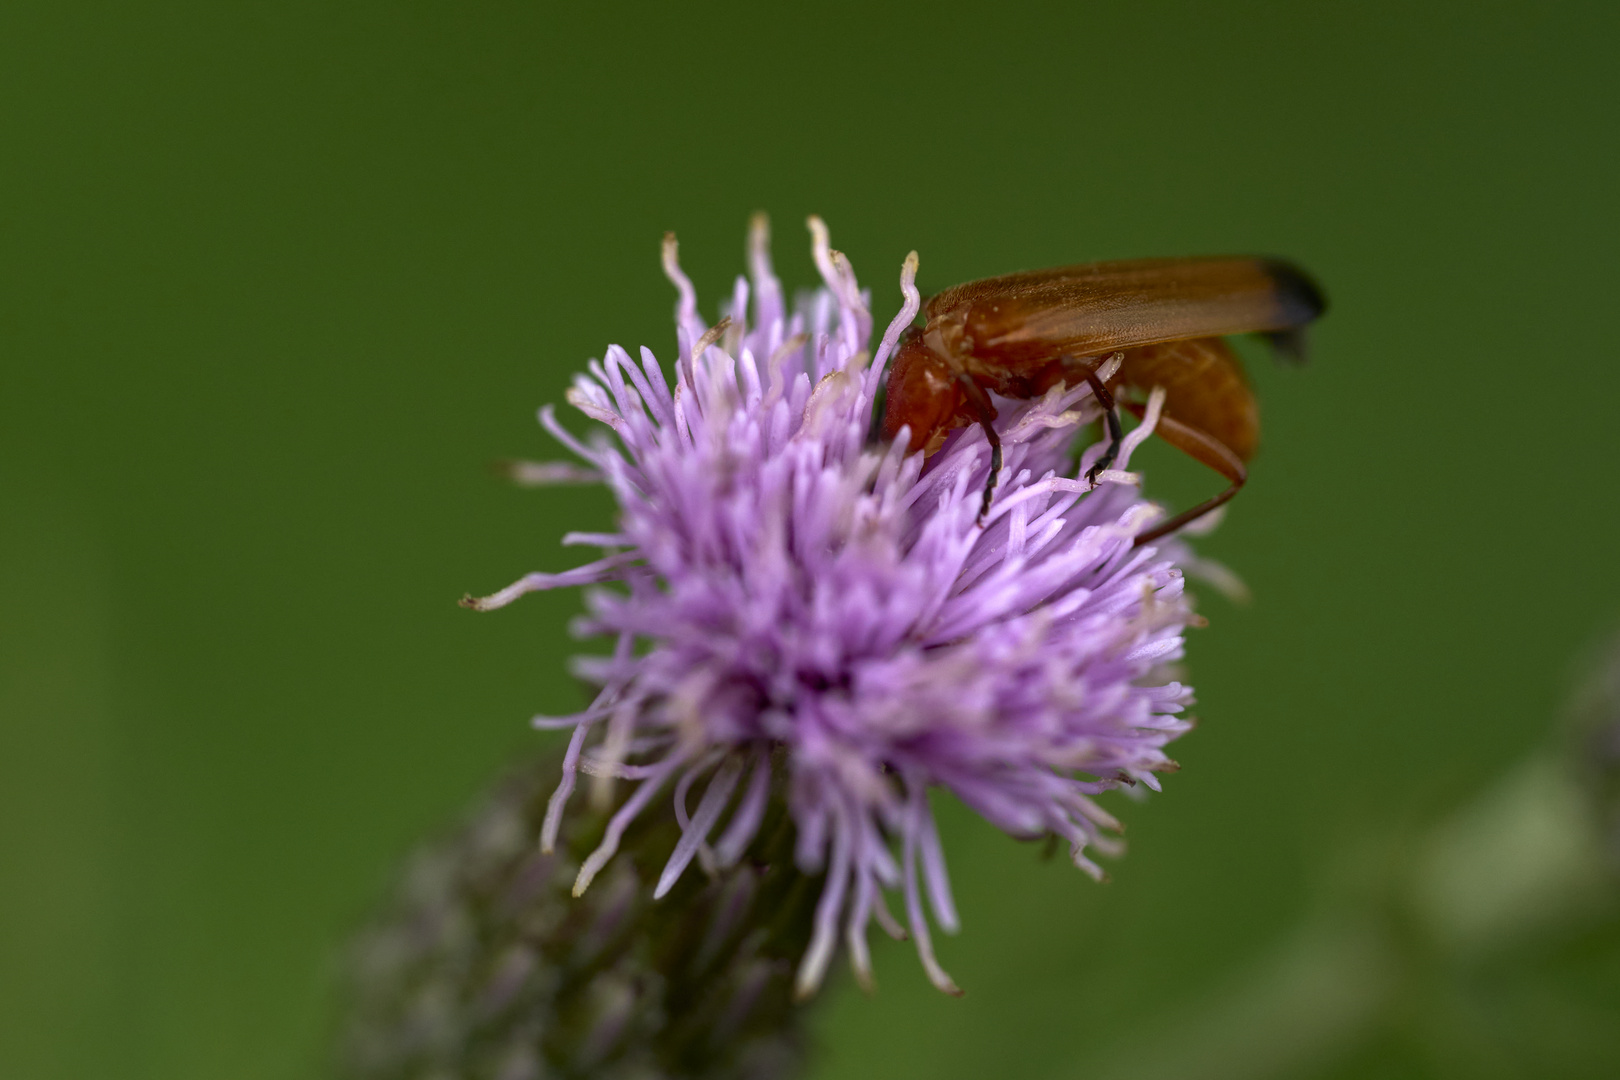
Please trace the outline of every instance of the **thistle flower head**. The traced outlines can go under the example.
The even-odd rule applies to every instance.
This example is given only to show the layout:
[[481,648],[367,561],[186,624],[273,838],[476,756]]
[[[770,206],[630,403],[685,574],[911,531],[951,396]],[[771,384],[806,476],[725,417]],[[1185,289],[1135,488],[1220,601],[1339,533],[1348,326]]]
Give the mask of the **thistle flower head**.
[[[1093,796],[1126,783],[1158,789],[1154,774],[1174,767],[1163,748],[1190,725],[1179,716],[1191,693],[1161,670],[1180,655],[1190,621],[1175,544],[1132,546],[1158,508],[1140,498],[1128,456],[1152,430],[1162,400],[1155,396],[1112,470],[1081,480],[1100,446],[1073,463],[1075,429],[1099,415],[1089,387],[1057,388],[1036,401],[997,401],[1004,463],[992,508],[977,519],[991,454],[982,432],[963,428],[929,458],[871,438],[885,364],[919,309],[914,252],[901,270],[902,308],[871,352],[871,299],[814,217],[812,253],[823,284],[789,308],[771,263],[763,218],[751,229],[748,277],[739,277],[721,321],[706,325],[668,236],[663,267],[678,291],[673,385],[653,353],[611,347],[568,392],[569,402],[607,430],[582,442],[542,408],[540,421],[610,488],[620,506],[618,532],[568,535],[563,542],[603,547],[606,557],[560,574],[535,573],[469,606],[489,610],[537,589],[593,585],[577,633],[611,639],[611,654],[577,658],[575,671],[601,689],[586,711],[535,723],[573,729],[561,781],[549,804],[541,844],[551,847],[579,772],[636,783],[575,882],[578,895],[613,856],[626,827],[664,792],[682,829],[655,891],[664,894],[695,860],[714,869],[738,861],[758,828],[773,778],[786,783],[800,869],[824,874],[813,937],[797,972],[801,995],[820,984],[842,932],[858,978],[869,981],[868,923],[904,936],[884,897],[896,892],[923,964],[937,987],[958,992],[933,956],[924,896],[938,926],[951,932],[958,922],[927,792],[941,786],[1010,835],[1066,839],[1078,867],[1102,877],[1088,851],[1116,852],[1118,824]],[[580,479],[579,466],[532,466],[539,481]]]

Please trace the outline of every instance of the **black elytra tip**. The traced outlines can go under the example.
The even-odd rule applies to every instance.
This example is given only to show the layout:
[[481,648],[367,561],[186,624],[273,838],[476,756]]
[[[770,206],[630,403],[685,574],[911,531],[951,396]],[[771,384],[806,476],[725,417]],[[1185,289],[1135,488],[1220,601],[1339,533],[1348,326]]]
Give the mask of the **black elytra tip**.
[[1282,315],[1283,328],[1262,333],[1278,356],[1296,363],[1305,363],[1308,353],[1305,326],[1327,313],[1328,301],[1319,284],[1298,265],[1283,259],[1268,258],[1261,261],[1275,288],[1276,299]]

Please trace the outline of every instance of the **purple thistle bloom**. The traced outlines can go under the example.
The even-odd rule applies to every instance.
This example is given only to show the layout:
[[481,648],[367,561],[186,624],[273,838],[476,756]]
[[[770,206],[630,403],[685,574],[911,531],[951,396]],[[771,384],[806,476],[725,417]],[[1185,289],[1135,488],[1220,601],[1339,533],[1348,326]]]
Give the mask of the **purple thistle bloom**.
[[[904,937],[883,896],[895,889],[927,975],[943,991],[959,992],[933,955],[922,893],[944,931],[958,923],[927,791],[939,784],[1012,836],[1065,838],[1078,867],[1101,879],[1085,849],[1118,853],[1117,822],[1092,796],[1176,767],[1163,748],[1191,725],[1179,716],[1192,694],[1160,671],[1183,654],[1183,627],[1195,622],[1175,560],[1191,565],[1180,545],[1131,546],[1160,508],[1140,499],[1128,457],[1153,428],[1163,397],[1157,391],[1117,462],[1092,485],[1071,475],[1075,429],[1099,416],[1089,387],[1057,388],[1036,401],[997,401],[1005,461],[992,509],[977,522],[990,450],[977,428],[957,430],[931,458],[871,442],[874,401],[899,336],[919,311],[914,252],[900,273],[904,305],[870,355],[871,302],[818,219],[810,219],[815,263],[825,284],[789,311],[771,265],[763,217],[751,228],[749,277],[738,277],[725,320],[707,327],[668,236],[663,267],[678,291],[675,388],[646,348],[638,362],[617,345],[568,391],[569,402],[613,433],[582,444],[542,408],[540,421],[611,488],[621,508],[618,533],[566,535],[563,542],[606,548],[607,557],[559,574],[535,573],[469,606],[490,611],[534,590],[617,582],[619,588],[593,590],[576,634],[614,638],[612,655],[576,658],[575,671],[602,689],[588,710],[535,725],[573,729],[561,782],[549,805],[541,843],[550,850],[578,772],[639,782],[578,874],[578,896],[613,855],[626,827],[671,780],[682,835],[656,888],[662,896],[695,859],[713,868],[738,861],[758,828],[775,770],[786,777],[801,870],[827,874],[796,986],[802,996],[820,985],[842,929],[858,979],[869,984],[868,922]],[[579,481],[580,466],[529,465],[533,482]],[[1079,476],[1102,448],[1086,452]]]

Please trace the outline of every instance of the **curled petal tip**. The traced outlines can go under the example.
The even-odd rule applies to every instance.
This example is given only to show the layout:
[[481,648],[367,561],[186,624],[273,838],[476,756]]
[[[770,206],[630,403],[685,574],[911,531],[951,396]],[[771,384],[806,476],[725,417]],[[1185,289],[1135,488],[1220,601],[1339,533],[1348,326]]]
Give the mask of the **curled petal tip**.
[[960,998],[965,996],[965,991],[956,984],[949,974],[936,963],[929,964],[925,962],[926,972],[930,981],[937,989],[946,994],[955,997]]

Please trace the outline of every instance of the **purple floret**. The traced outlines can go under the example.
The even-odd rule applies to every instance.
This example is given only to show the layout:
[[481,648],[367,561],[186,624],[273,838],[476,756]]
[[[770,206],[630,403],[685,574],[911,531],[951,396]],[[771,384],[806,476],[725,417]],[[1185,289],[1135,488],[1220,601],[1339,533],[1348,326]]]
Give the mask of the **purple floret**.
[[[937,987],[958,992],[933,955],[922,894],[941,929],[958,925],[927,789],[939,784],[1010,835],[1067,839],[1076,865],[1101,878],[1085,849],[1118,853],[1117,823],[1092,797],[1124,783],[1159,789],[1154,773],[1174,768],[1163,747],[1191,726],[1180,716],[1192,693],[1162,671],[1183,653],[1183,628],[1195,619],[1184,597],[1179,544],[1133,547],[1132,540],[1161,511],[1140,497],[1128,455],[1152,431],[1161,396],[1093,489],[1070,459],[1076,429],[1099,415],[1089,387],[1058,388],[1036,401],[997,401],[1005,462],[989,515],[977,522],[990,448],[977,428],[960,429],[930,458],[872,442],[874,399],[899,336],[919,312],[915,252],[901,271],[904,304],[870,358],[870,300],[815,218],[813,252],[824,286],[787,309],[760,218],[751,233],[750,276],[738,278],[724,321],[707,327],[668,237],[663,266],[678,290],[675,388],[648,349],[638,362],[616,345],[570,389],[567,400],[614,435],[582,444],[542,408],[540,421],[602,477],[620,504],[619,532],[565,537],[609,552],[601,560],[558,574],[532,574],[471,606],[491,610],[536,589],[618,582],[591,592],[577,634],[613,638],[611,655],[576,658],[575,671],[602,689],[588,710],[536,725],[573,728],[561,783],[551,802],[541,842],[549,849],[579,771],[638,783],[578,875],[577,896],[614,853],[625,828],[670,781],[683,834],[656,889],[661,896],[694,860],[719,868],[740,859],[760,822],[774,770],[785,771],[801,869],[828,872],[797,988],[806,995],[820,985],[842,929],[859,979],[871,979],[866,934],[872,919],[900,936],[883,894],[897,889],[924,967]],[[530,466],[530,477],[580,479],[579,467]]]

